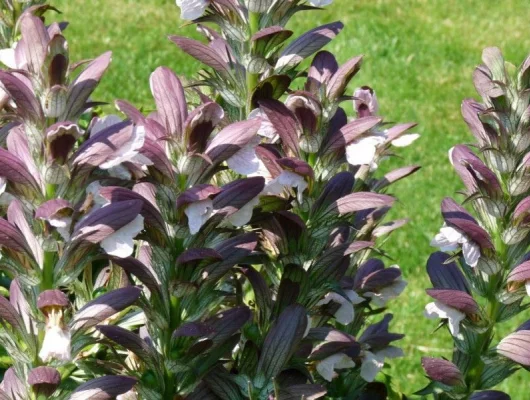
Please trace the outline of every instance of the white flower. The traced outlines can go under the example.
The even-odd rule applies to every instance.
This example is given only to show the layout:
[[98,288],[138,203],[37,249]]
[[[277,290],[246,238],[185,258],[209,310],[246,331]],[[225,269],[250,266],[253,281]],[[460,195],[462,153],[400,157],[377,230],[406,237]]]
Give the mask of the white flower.
[[192,203],[187,206],[184,211],[188,219],[188,223],[189,229],[191,234],[196,234],[200,229],[205,222],[209,219],[213,212],[213,203],[211,199],[206,199],[198,201]]
[[[387,302],[392,299],[397,298],[403,291],[407,285],[407,282],[400,276],[394,280],[391,284],[387,286],[382,288],[377,292],[368,292],[364,293],[364,297],[369,297],[374,305],[378,307],[382,307],[386,306]],[[395,268],[399,269],[399,266],[393,265],[389,268]]]
[[107,199],[100,195],[100,190],[102,187],[99,181],[94,181],[87,186],[86,191],[87,195],[88,195],[92,196],[92,200],[94,203],[94,208],[100,208],[110,203]]
[[7,48],[3,49],[0,49],[0,62],[6,66],[11,69],[17,69],[18,67],[15,57],[15,49],[13,48]]
[[252,140],[245,146],[238,151],[231,157],[227,160],[227,164],[229,168],[238,173],[242,175],[248,175],[255,174],[259,171],[261,162],[257,155],[255,150],[257,145],[261,142],[259,137],[256,137]]
[[67,216],[63,217],[60,217],[56,216],[58,217],[53,217],[48,220],[49,224],[54,227],[55,227],[57,231],[65,241],[69,241],[70,239],[70,229],[72,222],[72,218]]
[[4,193],[6,189],[7,184],[7,180],[3,177],[0,177],[0,195]]
[[360,375],[363,379],[368,382],[373,382],[376,376],[383,367],[385,362],[385,358],[395,358],[404,356],[402,349],[394,346],[389,346],[385,348],[372,353],[373,352],[368,351],[364,351],[363,362],[362,360],[361,371]]
[[329,5],[334,1],[332,0],[309,0],[309,2],[312,6],[319,7],[323,7]]
[[66,329],[62,329],[60,326],[54,325],[52,326],[47,326],[43,343],[39,355],[41,360],[46,363],[54,359],[61,361],[71,361],[71,333]]
[[528,295],[530,296],[530,280],[529,280],[525,282],[525,288]]
[[460,330],[460,322],[466,318],[465,314],[458,310],[448,306],[440,302],[435,301],[426,305],[425,310],[425,316],[430,319],[440,318],[448,320],[449,329],[452,335],[456,337],[459,336]]
[[252,217],[254,207],[259,204],[260,200],[258,195],[252,199],[235,213],[227,217],[227,221],[231,224],[236,227],[240,227],[248,223]]
[[309,186],[305,179],[301,176],[293,172],[284,170],[280,175],[269,182],[266,186],[264,190],[264,194],[278,195],[282,193],[286,188],[297,188],[298,196],[298,200],[301,204],[303,197],[303,191]]
[[[376,132],[371,136],[362,137],[354,141],[346,146],[346,157],[349,164],[354,165],[369,165],[371,170],[375,170],[378,166],[376,158],[378,148],[388,141],[387,130]],[[408,146],[421,136],[417,134],[408,134],[398,137],[390,142],[393,146],[400,147]]]
[[181,18],[185,20],[194,20],[201,17],[204,13],[209,4],[209,0],[176,0],[176,4],[181,8]]
[[316,369],[319,374],[326,380],[330,382],[338,375],[334,370],[343,369],[347,369],[355,367],[354,361],[349,357],[343,353],[338,353],[324,359],[320,361],[316,364]]
[[249,113],[248,117],[249,121],[251,119],[257,118],[261,119],[261,124],[259,129],[257,133],[261,136],[271,139],[271,142],[274,142],[277,137],[278,137],[277,132],[267,116],[264,112],[262,112],[260,108],[256,108]]
[[130,141],[121,147],[111,158],[100,165],[99,168],[106,170],[109,170],[125,162],[130,162],[142,165],[152,165],[152,162],[144,156],[139,153],[140,150],[143,146],[145,139],[145,128],[142,126],[135,126],[133,129],[133,133]]
[[324,299],[318,302],[316,306],[319,306],[327,304],[331,301],[340,304],[339,309],[335,312],[334,316],[337,321],[343,325],[347,325],[351,323],[354,319],[355,314],[354,311],[354,305],[362,303],[365,300],[354,291],[352,290],[346,290],[345,293],[348,297],[346,298],[334,292],[329,292],[324,298]]
[[385,138],[381,136],[368,136],[354,141],[350,144],[346,146],[346,157],[349,164],[354,165],[369,165],[372,170],[377,169],[377,164],[375,161],[377,149],[379,146],[385,142]]
[[466,262],[469,266],[474,267],[478,264],[479,259],[481,255],[480,248],[476,243],[472,241],[464,234],[458,230],[445,224],[431,242],[431,246],[438,247],[443,251],[455,251],[461,246],[464,258]]
[[129,257],[133,253],[134,247],[134,239],[138,233],[142,231],[144,227],[144,219],[141,215],[137,215],[133,220],[101,241],[100,246],[105,250],[107,254],[121,258]]

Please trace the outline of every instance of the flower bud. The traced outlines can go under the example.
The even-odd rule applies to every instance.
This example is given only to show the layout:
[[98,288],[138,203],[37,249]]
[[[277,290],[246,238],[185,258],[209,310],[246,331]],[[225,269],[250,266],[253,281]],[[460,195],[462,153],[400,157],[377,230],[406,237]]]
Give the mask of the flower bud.
[[449,361],[442,359],[423,357],[421,361],[424,370],[428,377],[434,381],[442,383],[449,386],[455,386],[462,385],[464,381],[463,375],[456,365]]
[[46,92],[43,97],[42,102],[42,106],[45,116],[49,118],[57,118],[62,115],[66,107],[67,99],[67,88],[63,86],[59,85],[55,85]]
[[33,393],[37,396],[44,396],[48,397],[52,395],[60,384],[61,382],[61,377],[59,373],[56,369],[51,367],[42,366],[33,369],[29,372],[28,383],[32,388]]

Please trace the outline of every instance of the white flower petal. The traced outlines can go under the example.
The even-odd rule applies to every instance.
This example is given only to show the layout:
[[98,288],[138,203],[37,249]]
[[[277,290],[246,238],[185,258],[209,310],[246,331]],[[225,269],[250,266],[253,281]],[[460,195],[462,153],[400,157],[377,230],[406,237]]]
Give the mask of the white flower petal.
[[5,178],[1,177],[0,178],[0,195],[4,193],[6,189],[7,184],[7,180]]
[[478,261],[481,255],[480,251],[480,247],[475,243],[471,241],[469,241],[462,244],[462,249],[464,258],[466,262],[469,266],[474,267],[478,264]]
[[57,326],[53,326],[46,328],[43,344],[39,353],[39,358],[46,363],[54,359],[61,361],[71,361],[71,335],[68,330],[64,330]]
[[227,164],[230,169],[242,175],[254,174],[258,172],[260,165],[260,161],[256,154],[255,148],[259,141],[256,143],[254,140],[253,142],[239,150],[231,157],[227,160]]
[[109,169],[127,161],[131,161],[139,152],[139,151],[143,146],[145,139],[145,128],[142,126],[135,126],[130,141],[123,146],[115,153],[111,159],[103,163],[99,167],[102,169]]
[[384,365],[384,356],[382,355],[374,354],[366,350],[362,363],[360,376],[367,382],[373,382],[376,376],[383,367]]
[[211,199],[207,199],[195,202],[187,206],[184,212],[188,218],[188,223],[189,229],[191,234],[195,234],[199,231],[202,226],[209,218],[212,214],[213,208],[213,203]]
[[525,288],[528,295],[530,296],[530,281],[526,281],[525,284]]
[[354,308],[351,302],[347,301],[344,301],[334,315],[335,319],[340,323],[344,325],[349,325],[354,319],[355,314],[354,309]]
[[452,227],[444,225],[440,230],[440,231],[434,238],[431,242],[430,245],[434,247],[438,247],[442,249],[442,251],[454,251],[458,249],[460,244],[466,242],[467,238],[459,231]]
[[262,110],[258,108],[251,111],[248,116],[248,119],[252,119],[257,118],[261,119],[261,124],[257,134],[264,137],[271,139],[272,142],[277,136],[277,132],[276,130],[264,112],[260,111]]
[[410,145],[411,144],[421,136],[418,134],[406,134],[392,141],[391,144],[396,147],[405,147]]
[[345,290],[345,294],[347,295],[349,300],[354,304],[359,304],[365,301],[365,299],[357,294],[355,291],[351,290]]
[[448,319],[449,330],[453,336],[459,336],[460,322],[466,318],[466,315],[460,311],[446,305],[442,303],[436,301],[428,304],[425,308],[425,316],[430,319],[440,318],[443,319]]
[[240,209],[236,212],[228,217],[227,218],[228,222],[234,226],[239,227],[243,226],[249,222],[252,217],[254,207],[259,204],[259,196],[257,196],[251,200]]
[[337,376],[334,369],[344,369],[351,368],[355,367],[355,363],[351,359],[351,358],[342,353],[337,353],[326,358],[320,361],[316,365],[316,369],[319,374],[326,380],[330,382]]
[[15,58],[15,49],[13,48],[3,48],[5,49],[0,49],[0,62],[4,64],[6,66],[11,69],[18,69],[17,64]]
[[362,140],[356,141],[346,146],[346,158],[349,164],[356,166],[357,165],[368,165],[372,164],[376,154],[376,144],[371,141]]
[[70,229],[72,222],[72,218],[70,217],[65,217],[61,218],[52,218],[49,220],[49,224],[54,227],[55,227],[57,231],[65,241],[69,241],[70,239]]
[[286,187],[297,188],[298,196],[298,201],[302,203],[302,197],[304,190],[309,186],[305,179],[301,176],[295,173],[288,171],[283,171],[278,177],[278,182]]
[[100,242],[100,246],[104,249],[107,254],[121,258],[129,257],[133,253],[134,247],[134,238],[144,229],[144,219],[141,215],[137,215],[132,221],[104,239],[104,240]]
[[277,177],[269,182],[264,189],[263,193],[266,194],[278,195],[282,193],[284,189],[289,188],[296,188],[298,193],[298,201],[302,202],[303,198],[303,194],[304,190],[308,187],[308,184],[303,177],[293,172],[289,171],[282,171],[282,173]]
[[185,20],[194,20],[201,17],[204,13],[209,4],[209,0],[176,0],[176,4],[181,8],[181,18]]

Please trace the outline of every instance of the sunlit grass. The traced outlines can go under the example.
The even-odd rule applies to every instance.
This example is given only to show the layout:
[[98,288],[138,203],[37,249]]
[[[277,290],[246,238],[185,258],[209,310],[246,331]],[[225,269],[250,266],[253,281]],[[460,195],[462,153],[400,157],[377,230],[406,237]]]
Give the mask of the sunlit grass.
[[[301,14],[293,21],[290,27],[299,33],[317,24],[338,20],[345,22],[346,28],[327,49],[337,54],[340,62],[360,53],[365,55],[363,68],[352,85],[370,85],[377,91],[381,112],[389,121],[417,121],[422,138],[400,154],[404,159],[389,162],[396,165],[418,164],[424,167],[417,175],[396,185],[394,193],[401,199],[393,216],[411,217],[411,223],[394,235],[388,243],[387,250],[403,269],[409,283],[407,291],[392,307],[395,316],[393,330],[408,334],[403,343],[406,357],[393,363],[391,372],[401,390],[409,395],[426,384],[419,362],[422,355],[438,355],[451,358],[450,344],[444,331],[431,335],[436,323],[423,319],[423,307],[429,301],[424,291],[427,281],[424,265],[430,252],[429,241],[440,225],[439,204],[443,197],[453,195],[461,187],[447,160],[447,151],[455,143],[472,141],[460,116],[460,104],[463,98],[476,96],[471,81],[472,69],[479,63],[482,48],[494,45],[502,48],[507,59],[519,64],[530,49],[528,30],[530,4],[525,0],[486,1],[482,0],[336,0],[325,12]],[[193,27],[183,27],[174,0],[54,0],[53,4],[64,12],[63,18],[72,22],[67,32],[74,59],[91,58],[109,49],[114,53],[112,66],[95,96],[97,100],[112,101],[117,98],[125,98],[137,105],[151,107],[148,78],[151,72],[159,65],[169,66],[179,74],[190,77],[199,66],[167,40],[168,33],[197,37]],[[515,400],[528,398],[520,389],[525,373],[521,372],[500,388],[509,392]]]

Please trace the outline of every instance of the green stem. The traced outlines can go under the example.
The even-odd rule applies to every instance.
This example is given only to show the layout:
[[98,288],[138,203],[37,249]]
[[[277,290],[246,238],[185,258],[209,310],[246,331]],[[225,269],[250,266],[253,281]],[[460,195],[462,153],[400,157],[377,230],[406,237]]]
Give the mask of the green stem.
[[[252,94],[254,90],[259,82],[259,74],[254,74],[247,71],[246,79],[247,93],[247,116],[252,110]],[[259,31],[260,27],[260,13],[253,12],[249,12],[249,22],[250,36],[252,36]],[[249,53],[252,54],[252,48]]]
[[54,272],[56,256],[56,252],[44,252],[44,263],[42,273],[41,287],[41,291],[52,289],[54,286]]
[[[502,272],[507,268],[507,247],[500,234],[494,235],[495,246],[501,266],[501,272],[491,276],[488,289],[487,319],[488,327],[486,331],[480,335],[476,347],[471,354],[473,354],[468,372],[466,378],[466,382],[468,386],[468,392],[469,396],[476,390],[481,389],[480,384],[481,377],[485,366],[481,356],[487,351],[493,339],[495,331],[495,325],[499,316],[500,304],[496,297],[497,294],[503,281]],[[502,226],[500,231],[504,230],[504,223]]]
[[46,196],[47,200],[51,200],[56,198],[56,185],[54,184],[46,184]]
[[[180,304],[179,300],[176,296],[172,295],[170,297],[170,331],[173,332],[180,324]],[[171,340],[171,335],[170,338]]]

